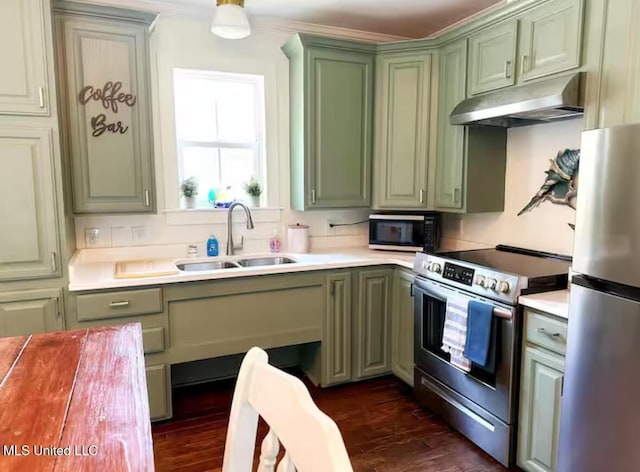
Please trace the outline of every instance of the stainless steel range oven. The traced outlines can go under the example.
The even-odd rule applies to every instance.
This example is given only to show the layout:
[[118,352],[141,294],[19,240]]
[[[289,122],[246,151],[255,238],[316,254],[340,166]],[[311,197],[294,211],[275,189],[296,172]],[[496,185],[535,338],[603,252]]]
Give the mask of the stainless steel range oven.
[[[456,428],[505,465],[509,463],[510,457],[509,445],[513,442],[515,415],[513,391],[516,366],[516,325],[515,308],[448,286],[416,276],[414,288],[415,300],[415,338],[414,343],[415,377],[415,391],[419,399],[443,415]],[[494,308],[494,335],[497,341],[495,370],[487,370],[473,364],[469,373],[463,371],[449,363],[450,355],[441,350],[447,298],[461,296],[492,304]]]
[[[511,252],[500,246],[496,249],[444,254],[417,254],[414,265],[416,276],[414,286],[415,333],[414,354],[414,391],[419,402],[439,414],[451,425],[507,467],[514,463],[521,328],[517,308],[518,294],[555,289],[566,285],[567,262]],[[449,362],[451,356],[442,350],[446,305],[449,298],[481,301],[493,307],[491,347],[495,361],[488,368],[472,364],[470,372],[465,372]]]

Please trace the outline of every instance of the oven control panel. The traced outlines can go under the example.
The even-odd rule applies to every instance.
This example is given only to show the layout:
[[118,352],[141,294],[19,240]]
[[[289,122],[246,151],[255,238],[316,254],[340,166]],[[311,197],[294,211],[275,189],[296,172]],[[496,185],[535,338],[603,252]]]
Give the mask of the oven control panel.
[[521,288],[520,281],[517,276],[496,271],[480,266],[464,262],[458,262],[431,254],[417,253],[414,262],[414,272],[427,278],[457,287],[476,294],[512,304],[516,301]]
[[446,262],[444,265],[444,270],[442,274],[443,278],[461,283],[465,285],[471,286],[473,285],[475,270],[473,269]]

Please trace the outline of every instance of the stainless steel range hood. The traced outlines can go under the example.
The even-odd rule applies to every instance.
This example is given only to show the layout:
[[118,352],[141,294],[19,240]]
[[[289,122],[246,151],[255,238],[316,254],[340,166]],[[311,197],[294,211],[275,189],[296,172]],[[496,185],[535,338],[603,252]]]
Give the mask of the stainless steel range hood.
[[580,91],[580,83],[583,73],[573,74],[514,87],[477,96],[464,100],[455,107],[450,116],[450,123],[456,125],[483,125],[503,127],[515,127],[578,117],[583,114],[584,107]]

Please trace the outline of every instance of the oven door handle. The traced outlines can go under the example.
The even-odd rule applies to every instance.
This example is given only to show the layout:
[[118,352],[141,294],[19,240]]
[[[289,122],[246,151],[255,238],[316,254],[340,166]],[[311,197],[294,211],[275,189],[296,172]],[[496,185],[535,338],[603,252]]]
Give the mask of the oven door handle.
[[[447,298],[453,296],[459,296],[480,301],[482,301],[473,296],[462,294],[456,290],[448,288],[436,283],[416,277],[414,282],[415,290],[427,296],[446,302]],[[509,320],[513,318],[513,308],[507,308],[494,302],[486,301],[493,306],[493,314],[498,317]]]

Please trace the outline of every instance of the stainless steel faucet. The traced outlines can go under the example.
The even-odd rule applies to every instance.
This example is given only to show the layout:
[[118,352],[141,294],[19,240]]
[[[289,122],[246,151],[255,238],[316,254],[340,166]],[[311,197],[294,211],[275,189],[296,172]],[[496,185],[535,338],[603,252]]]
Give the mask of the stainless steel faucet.
[[254,226],[251,213],[248,207],[242,203],[238,202],[233,202],[228,210],[227,218],[228,232],[227,236],[226,255],[234,255],[236,250],[242,250],[244,238],[242,236],[240,245],[235,246],[233,240],[232,217],[233,209],[238,206],[244,209],[246,216],[246,229],[253,229]]

